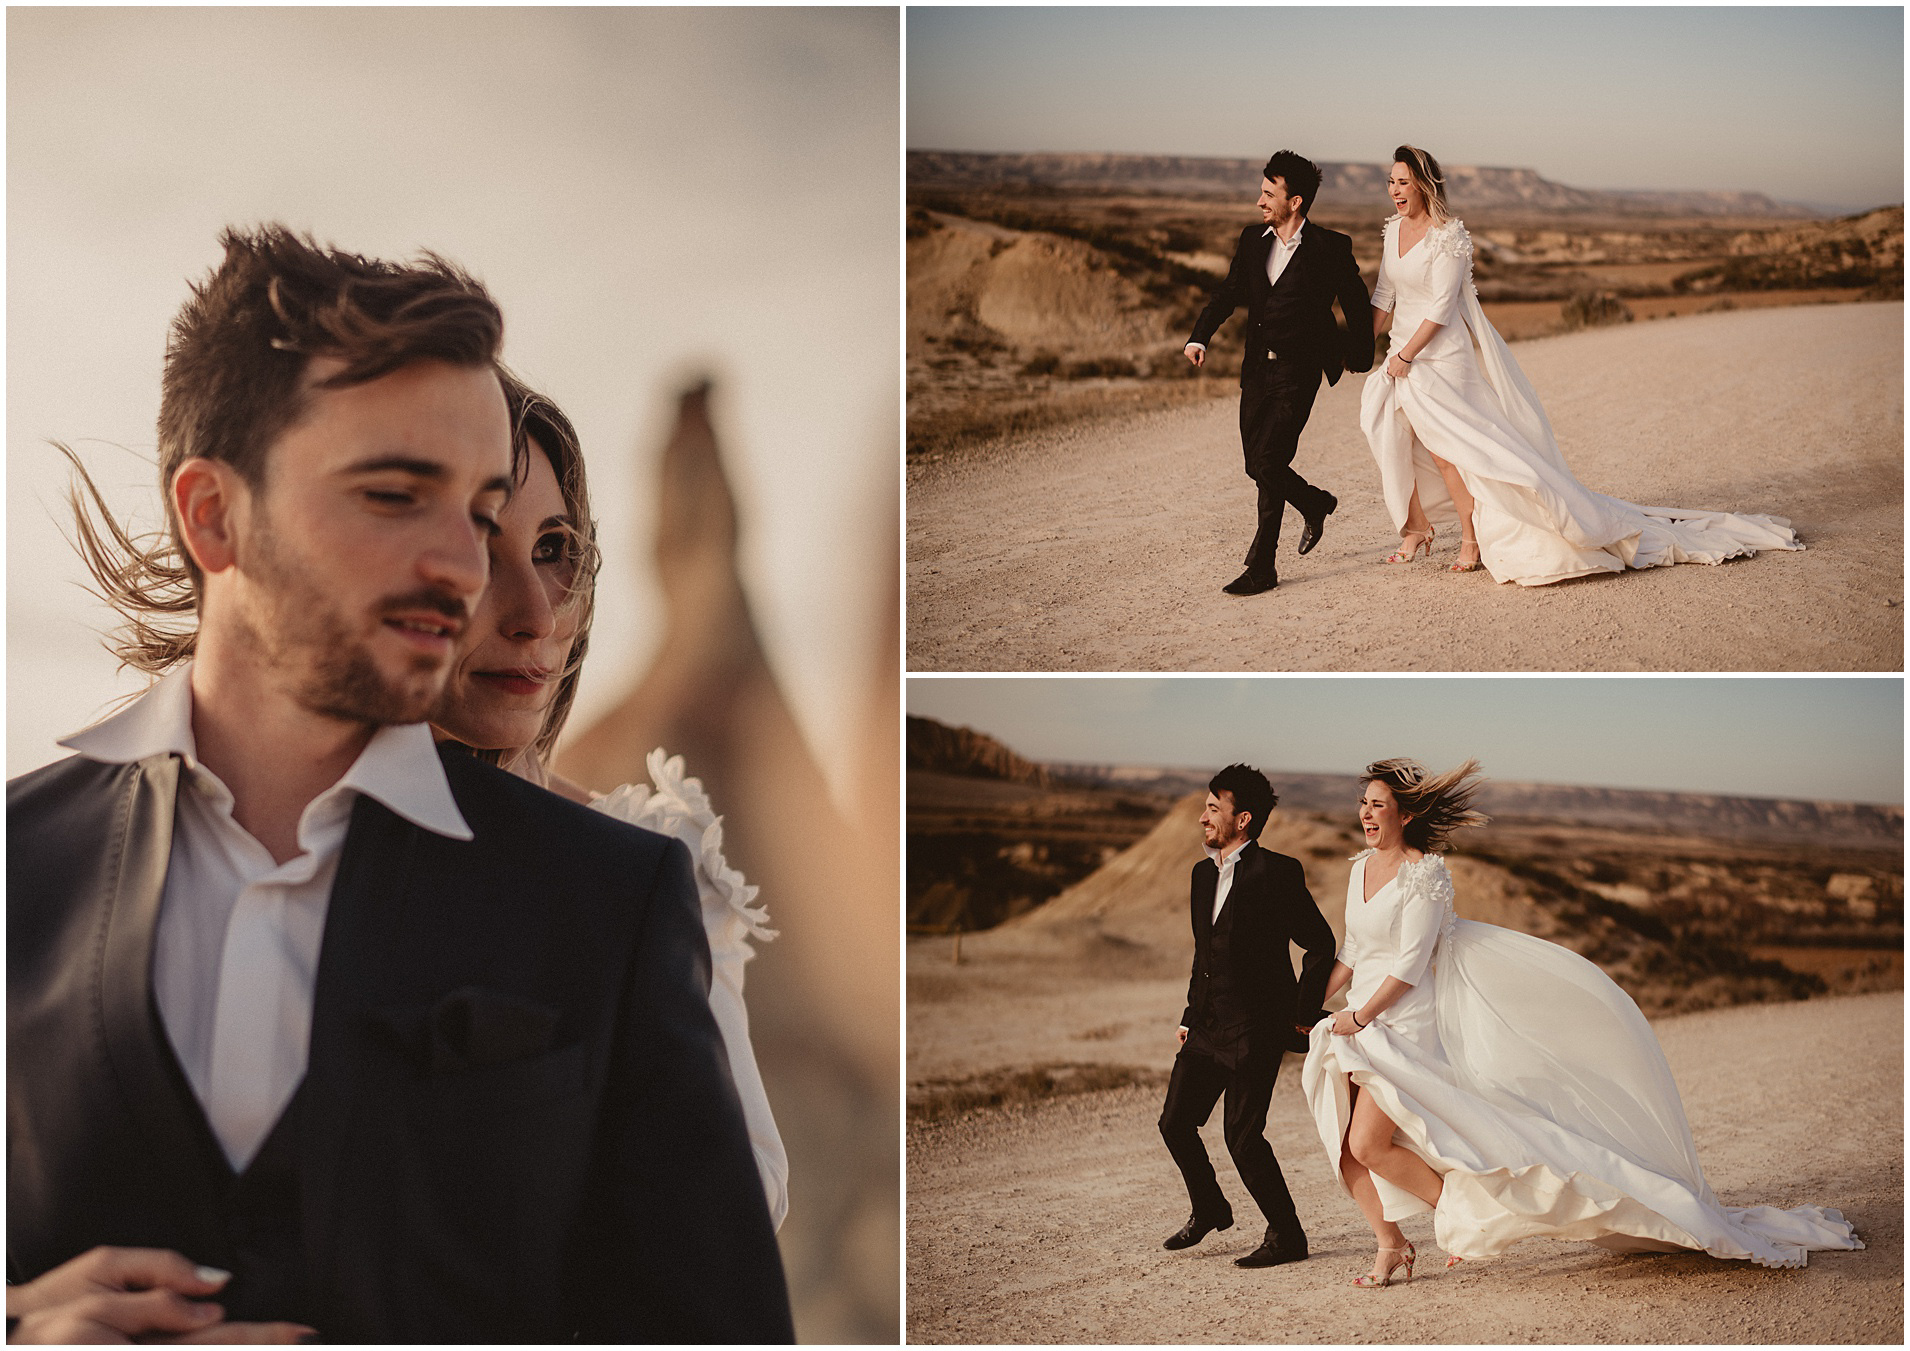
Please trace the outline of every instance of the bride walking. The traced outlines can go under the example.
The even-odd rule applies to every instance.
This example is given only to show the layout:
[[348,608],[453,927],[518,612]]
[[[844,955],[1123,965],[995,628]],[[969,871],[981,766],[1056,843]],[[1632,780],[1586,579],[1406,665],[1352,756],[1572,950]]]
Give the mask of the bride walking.
[[1592,573],[1684,563],[1714,563],[1767,548],[1802,549],[1784,518],[1676,508],[1643,507],[1590,490],[1575,478],[1563,459],[1537,395],[1480,307],[1472,283],[1472,243],[1463,225],[1446,207],[1442,170],[1429,152],[1404,144],[1395,151],[1389,189],[1398,213],[1386,222],[1380,268],[1372,298],[1375,335],[1393,330],[1392,355],[1363,387],[1361,422],[1381,475],[1383,497],[1402,541],[1388,563],[1409,563],[1422,549],[1430,556],[1436,520],[1459,529],[1461,545],[1454,573],[1484,567],[1496,581],[1535,586]]
[[1494,1256],[1528,1236],[1591,1242],[1618,1252],[1695,1250],[1770,1267],[1801,1267],[1812,1250],[1862,1248],[1849,1223],[1834,1209],[1723,1206],[1704,1179],[1676,1086],[1656,1038],[1634,1002],[1594,964],[1558,945],[1515,931],[1455,918],[1451,877],[1438,851],[1453,830],[1487,821],[1469,805],[1478,782],[1476,761],[1435,776],[1411,760],[1391,759],[1367,766],[1359,811],[1368,848],[1357,857],[1349,879],[1344,940],[1326,992],[1349,991],[1345,1009],[1313,1027],[1301,1083],[1336,1177],[1364,1214],[1380,1248],[1373,1270],[1353,1284],[1386,1286],[1401,1270],[1410,1281],[1416,1254],[1397,1221],[1430,1210],[1448,1262]]

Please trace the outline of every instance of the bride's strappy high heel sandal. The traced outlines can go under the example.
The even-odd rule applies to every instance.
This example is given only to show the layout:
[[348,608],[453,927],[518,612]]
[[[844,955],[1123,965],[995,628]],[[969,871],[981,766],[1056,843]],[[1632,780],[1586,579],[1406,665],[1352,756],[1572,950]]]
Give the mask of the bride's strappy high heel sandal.
[[[1423,531],[1406,530],[1401,533],[1401,546],[1383,560],[1387,564],[1396,564],[1410,563],[1423,551],[1429,559],[1435,532],[1431,530]],[[1409,538],[1414,541],[1409,548],[1406,543]]]
[[1477,539],[1466,539],[1462,537],[1461,544],[1461,554],[1468,545],[1475,550],[1475,557],[1471,562],[1456,561],[1447,569],[1453,573],[1469,573],[1480,569],[1482,560],[1477,556],[1478,544]]
[[1381,1288],[1391,1284],[1395,1273],[1403,1268],[1405,1272],[1405,1282],[1410,1282],[1416,1257],[1414,1245],[1410,1242],[1402,1248],[1391,1248],[1382,1246],[1377,1250],[1382,1256],[1386,1254],[1403,1254],[1399,1259],[1390,1263],[1384,1275],[1376,1277],[1369,1272],[1350,1281],[1353,1286],[1363,1288]]

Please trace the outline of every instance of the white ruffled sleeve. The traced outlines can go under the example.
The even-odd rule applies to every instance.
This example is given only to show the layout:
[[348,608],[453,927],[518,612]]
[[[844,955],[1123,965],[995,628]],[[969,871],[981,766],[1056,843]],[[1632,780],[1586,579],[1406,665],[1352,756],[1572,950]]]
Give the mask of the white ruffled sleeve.
[[766,941],[776,937],[763,907],[751,905],[760,890],[727,863],[722,854],[722,818],[716,816],[699,780],[684,775],[684,760],[657,749],[647,757],[646,767],[656,788],[641,783],[626,785],[592,801],[591,807],[617,819],[683,840],[691,850],[712,963],[711,1010],[722,1036],[773,1223],[780,1228],[788,1209],[788,1162],[753,1052],[743,994],[745,965],[753,956],[751,936]]
[[1389,267],[1389,259],[1392,249],[1391,241],[1393,234],[1390,220],[1382,229],[1382,246],[1379,266],[1370,303],[1373,308],[1391,314],[1396,306],[1395,293]]
[[1454,219],[1429,230],[1423,242],[1430,255],[1426,264],[1429,287],[1433,296],[1426,318],[1442,326],[1460,320],[1464,306],[1464,296],[1471,279],[1473,248],[1470,238],[1461,221]]
[[1441,857],[1428,854],[1418,862],[1401,865],[1399,911],[1396,919],[1397,955],[1389,974],[1409,985],[1417,985],[1424,981],[1445,926],[1452,893],[1451,878]]

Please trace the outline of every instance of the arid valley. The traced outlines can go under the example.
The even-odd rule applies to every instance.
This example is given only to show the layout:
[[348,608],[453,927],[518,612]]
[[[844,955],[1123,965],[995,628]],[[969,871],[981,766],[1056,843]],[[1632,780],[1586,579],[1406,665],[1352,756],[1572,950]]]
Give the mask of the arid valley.
[[[1183,1216],[1186,1200],[1154,1127],[1188,977],[1187,875],[1200,856],[1196,823],[1204,780],[1184,771],[1031,763],[981,733],[909,720],[908,1159],[909,1338],[959,1342],[1504,1341],[1894,1342],[1902,1332],[1902,810],[1892,807],[1495,783],[1485,804],[1496,820],[1450,854],[1461,915],[1542,935],[1598,962],[1651,1016],[1678,1078],[1708,1176],[1729,1204],[1835,1204],[1857,1223],[1866,1252],[1819,1255],[1804,1272],[1768,1272],[1692,1255],[1635,1259],[1534,1239],[1493,1262],[1438,1276],[1383,1304],[1340,1289],[1369,1254],[1360,1217],[1332,1183],[1298,1091],[1296,1056],[1278,1081],[1268,1131],[1313,1237],[1313,1261],[1273,1272],[1239,1273],[1228,1263],[1259,1239],[1251,1224],[1184,1254],[1162,1254],[1158,1242]],[[1314,898],[1338,933],[1354,836],[1349,777],[1273,774],[1284,798],[1264,842],[1303,861]],[[1206,1133],[1225,1189],[1240,1191],[1212,1125]]]
[[[1445,526],[1420,567],[1374,567],[1399,541],[1360,422],[1362,375],[1320,389],[1294,468],[1340,501],[1319,547],[1304,558],[1279,552],[1280,590],[1245,599],[1224,595],[1254,528],[1254,488],[1243,472],[1236,416],[1240,318],[1222,326],[1206,367],[1194,372],[1180,349],[1250,207],[1250,194],[1195,196],[1184,179],[1115,184],[1011,180],[996,156],[967,178],[916,156],[908,250],[907,655],[914,671],[1573,671],[1900,670],[1904,637],[1901,550],[1903,474],[1902,207],[1840,220],[1800,218],[1774,202],[1677,197],[1644,205],[1569,191],[1507,170],[1453,188],[1477,245],[1478,289],[1494,322],[1532,337],[1512,345],[1576,478],[1633,504],[1767,514],[1787,520],[1807,547],[1708,567],[1656,568],[1527,588],[1446,574],[1459,534]],[[1319,213],[1350,230],[1370,278],[1381,214],[1328,169]]]

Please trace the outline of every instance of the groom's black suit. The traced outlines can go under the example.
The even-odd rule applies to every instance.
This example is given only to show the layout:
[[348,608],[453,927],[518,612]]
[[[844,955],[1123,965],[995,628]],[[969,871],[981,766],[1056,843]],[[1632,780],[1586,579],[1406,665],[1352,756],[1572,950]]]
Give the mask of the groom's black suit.
[[11,782],[8,797],[8,1281],[27,1280],[98,1244],[164,1247],[235,1273],[219,1298],[231,1320],[303,1320],[330,1342],[761,1342],[793,1340],[780,1258],[719,1032],[708,1009],[709,956],[685,846],[569,802],[457,751],[444,752],[447,780],[475,840],[460,842],[415,826],[366,795],[357,799],[332,892],[316,974],[307,1071],[283,1116],[244,1173],[233,1175],[172,1049],[153,999],[153,942],[170,853],[182,762],[166,754],[123,766],[74,757]]
[[[1304,1235],[1277,1160],[1264,1137],[1266,1114],[1283,1052],[1305,1048],[1296,1026],[1315,1021],[1337,949],[1333,933],[1310,896],[1302,864],[1250,841],[1242,847],[1221,914],[1212,916],[1220,869],[1208,858],[1193,868],[1189,898],[1195,949],[1187,1006],[1181,1019],[1189,1034],[1175,1061],[1159,1127],[1187,1185],[1195,1217],[1214,1225],[1231,1220],[1231,1210],[1197,1132],[1224,1093],[1224,1138],[1242,1181],[1267,1219],[1269,1234],[1289,1244],[1303,1244]],[[1288,945],[1305,951],[1301,977],[1295,981]]]
[[[1227,276],[1198,317],[1188,343],[1208,344],[1217,328],[1243,304],[1248,311],[1241,379],[1240,427],[1246,471],[1258,486],[1258,526],[1245,560],[1249,573],[1265,581],[1276,576],[1275,556],[1285,503],[1291,502],[1303,516],[1320,518],[1333,508],[1333,497],[1307,482],[1290,468],[1323,375],[1333,385],[1343,370],[1370,371],[1373,360],[1369,298],[1353,255],[1350,237],[1308,221],[1302,227],[1299,244],[1275,283],[1268,282],[1267,263],[1272,246],[1271,227],[1260,223],[1243,229]],[[1348,327],[1344,333],[1333,320],[1332,307],[1337,300]]]

